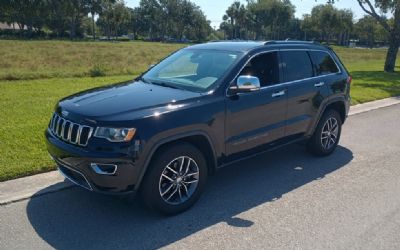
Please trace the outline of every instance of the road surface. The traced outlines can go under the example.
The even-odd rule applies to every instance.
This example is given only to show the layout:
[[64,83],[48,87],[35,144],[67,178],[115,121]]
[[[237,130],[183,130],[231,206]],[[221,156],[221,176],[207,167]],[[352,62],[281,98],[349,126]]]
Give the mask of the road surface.
[[345,124],[340,145],[332,156],[325,158],[316,158],[306,153],[302,146],[294,145],[224,168],[211,177],[204,194],[200,200],[189,212],[173,217],[163,217],[148,211],[136,200],[127,201],[123,199],[90,193],[79,188],[73,188],[0,207],[0,249],[45,249],[49,248],[66,249],[151,249],[163,247],[173,249],[252,249],[400,249],[400,105],[390,107],[351,116]]

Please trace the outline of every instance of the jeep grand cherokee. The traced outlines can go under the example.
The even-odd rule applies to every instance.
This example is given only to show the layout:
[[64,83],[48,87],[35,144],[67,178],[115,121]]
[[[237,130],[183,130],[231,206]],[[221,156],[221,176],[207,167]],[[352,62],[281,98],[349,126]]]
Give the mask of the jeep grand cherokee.
[[191,46],[174,53],[133,81],[89,90],[62,99],[57,105],[45,134],[49,152],[63,175],[76,184],[89,190],[110,194],[126,194],[137,191],[149,207],[166,214],[174,214],[186,210],[197,201],[204,188],[207,177],[217,169],[244,158],[294,142],[305,141],[310,152],[324,157],[334,151],[339,141],[342,125],[348,114],[350,98],[349,93],[351,77],[332,49],[312,42],[290,41],[271,41],[267,42],[216,42]]

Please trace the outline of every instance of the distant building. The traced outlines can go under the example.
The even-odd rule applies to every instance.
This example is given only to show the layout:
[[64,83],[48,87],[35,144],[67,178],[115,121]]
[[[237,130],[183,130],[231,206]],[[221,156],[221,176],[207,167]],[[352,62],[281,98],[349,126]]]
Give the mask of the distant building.
[[[18,24],[16,23],[10,23],[12,24],[4,23],[0,22],[0,30],[20,30],[20,28]],[[26,30],[27,30],[27,26],[24,26],[23,29]]]
[[349,47],[353,48],[356,47],[359,42],[359,40],[351,39],[349,42]]

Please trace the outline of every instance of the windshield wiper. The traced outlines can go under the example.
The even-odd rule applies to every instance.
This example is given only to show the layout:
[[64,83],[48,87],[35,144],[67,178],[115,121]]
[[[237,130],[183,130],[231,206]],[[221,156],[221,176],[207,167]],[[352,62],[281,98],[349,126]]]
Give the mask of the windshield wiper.
[[150,84],[154,84],[152,82],[148,80],[143,77],[141,77],[137,79],[145,83]]
[[144,83],[156,85],[160,86],[165,87],[176,89],[185,90],[184,88],[181,88],[175,85],[164,82],[151,80],[153,81],[150,81],[150,80],[143,78],[145,77],[141,77],[138,79],[144,82]]
[[182,91],[182,88],[180,88],[177,86],[164,82],[157,82],[153,81],[152,84],[164,87],[167,87],[175,89],[181,89]]
[[165,87],[167,87],[175,89],[181,89],[176,86],[172,85],[162,82],[156,82],[154,83],[153,84]]

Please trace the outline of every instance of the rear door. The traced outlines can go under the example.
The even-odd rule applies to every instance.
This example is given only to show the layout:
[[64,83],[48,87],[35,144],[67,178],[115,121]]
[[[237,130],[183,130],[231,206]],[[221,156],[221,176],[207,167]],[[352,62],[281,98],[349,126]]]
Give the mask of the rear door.
[[288,85],[288,101],[287,122],[285,132],[285,136],[300,135],[307,131],[312,122],[312,120],[315,116],[317,114],[318,108],[323,99],[323,97],[327,91],[324,80],[316,77],[311,59],[308,50],[302,50],[281,50],[280,53],[281,62],[283,70],[283,81]]
[[309,53],[313,62],[315,70],[315,73],[320,82],[325,84],[331,95],[332,94],[343,94],[347,89],[348,83],[347,74],[342,74],[340,67],[336,63],[331,54],[327,51],[311,50]]

